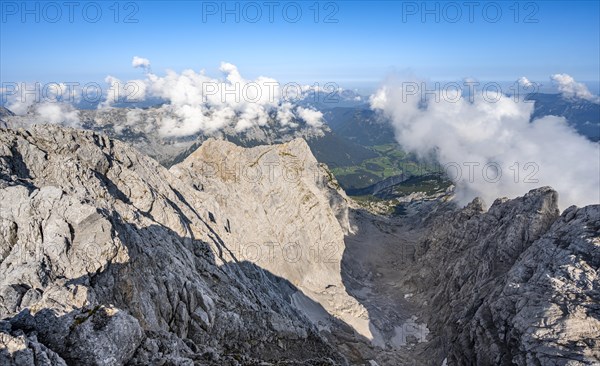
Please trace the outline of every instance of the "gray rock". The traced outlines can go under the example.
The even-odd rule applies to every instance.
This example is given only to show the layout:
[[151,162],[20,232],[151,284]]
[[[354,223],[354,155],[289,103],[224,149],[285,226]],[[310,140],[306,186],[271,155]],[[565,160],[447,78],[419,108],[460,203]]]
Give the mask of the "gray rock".
[[38,341],[35,335],[26,336],[23,332],[16,332],[12,334],[6,331],[0,329],[0,364],[8,366],[67,366],[66,362],[54,352]]
[[[422,360],[424,364],[473,365],[583,365],[600,363],[600,304],[598,272],[600,265],[600,206],[573,207],[558,215],[556,192],[546,186],[517,199],[498,199],[486,213],[480,199],[459,210],[447,202],[418,203],[396,228],[392,219],[374,221],[355,241],[370,234],[369,247],[355,242],[349,252],[343,238],[357,230],[348,220],[349,201],[325,166],[319,165],[302,139],[284,144],[243,149],[222,141],[210,140],[170,171],[127,145],[96,133],[38,125],[26,130],[0,130],[0,364],[15,365],[165,365],[269,365],[402,364],[402,360]],[[392,304],[374,296],[387,296],[400,300],[404,311],[391,311]],[[373,330],[376,340],[388,345],[374,345],[365,337]],[[348,280],[356,282],[353,297],[348,292]],[[206,171],[215,162],[219,171]],[[263,168],[261,177],[255,175],[257,166]]]
[[[293,291],[293,285],[251,264],[237,261],[232,254],[224,217],[215,198],[178,179],[157,163],[124,144],[94,133],[49,126],[37,126],[27,130],[0,130],[0,224],[2,261],[0,265],[0,318],[9,318],[24,336],[21,343],[37,334],[39,342],[70,364],[185,363],[244,356],[261,362],[278,360],[302,363],[325,357],[344,364],[344,358],[292,304],[286,294]],[[244,224],[230,221],[232,228]]]
[[458,212],[451,212],[433,219],[417,253],[417,264],[421,269],[407,281],[421,293],[421,298],[429,298],[432,306],[423,314],[436,334],[439,350],[435,356],[439,362],[446,358],[449,365],[514,365],[587,365],[600,363],[600,306],[598,268],[600,264],[600,205],[579,209],[572,206],[559,217],[556,192],[549,188],[540,188],[514,200],[498,199],[487,212],[483,212],[482,203],[477,200]]
[[[243,148],[226,141],[210,139],[181,163],[172,167],[169,171],[191,186],[201,186],[204,193],[216,198],[227,242],[234,244],[229,248],[237,260],[251,262],[290,282],[330,314],[349,324],[362,335],[371,338],[367,312],[345,289],[341,275],[341,260],[345,249],[344,236],[352,231],[348,216],[348,199],[326,167],[318,163],[304,139],[296,139],[285,144]],[[323,329],[328,329],[333,325],[302,302],[294,301],[295,305],[319,326]],[[193,206],[201,204],[192,202]]]

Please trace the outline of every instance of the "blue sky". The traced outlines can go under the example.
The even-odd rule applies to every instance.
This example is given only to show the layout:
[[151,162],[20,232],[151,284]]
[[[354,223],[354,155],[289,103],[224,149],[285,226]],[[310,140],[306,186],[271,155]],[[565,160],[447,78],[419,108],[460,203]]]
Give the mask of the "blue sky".
[[[245,2],[226,2],[229,9],[239,9],[239,24],[232,13],[222,22],[223,2],[165,2],[159,1],[117,2],[119,13],[115,23],[115,2],[97,2],[87,6],[87,17],[93,20],[96,6],[103,10],[95,24],[85,20],[83,9],[88,2],[83,1],[73,10],[73,23],[69,21],[69,9],[59,0],[62,15],[45,2],[29,2],[26,6],[32,13],[23,15],[22,2],[2,1],[2,18],[0,22],[0,78],[4,81],[101,81],[108,74],[125,79],[139,77],[141,70],[131,68],[131,58],[136,55],[150,59],[154,73],[162,74],[167,68],[179,71],[187,68],[204,69],[210,74],[217,75],[220,61],[235,63],[245,77],[270,76],[282,81],[321,82],[333,81],[348,85],[375,84],[392,72],[407,73],[436,80],[454,80],[469,77],[485,80],[515,80],[521,76],[544,81],[553,73],[567,73],[579,81],[598,81],[600,77],[600,10],[598,1],[475,2],[472,23],[465,2],[348,1],[318,2],[319,14],[315,23],[315,2],[274,1],[273,23],[269,19],[269,8],[260,0],[250,5]],[[287,21],[295,18],[296,3],[303,12],[296,23]],[[325,16],[333,12],[336,23],[325,23]],[[249,21],[256,17],[255,5],[262,9],[256,24]],[[125,23],[125,16],[135,11],[132,19],[138,23]],[[423,20],[424,5],[434,11]],[[501,8],[502,14],[496,17],[496,8]],[[515,14],[515,3],[520,13]]]

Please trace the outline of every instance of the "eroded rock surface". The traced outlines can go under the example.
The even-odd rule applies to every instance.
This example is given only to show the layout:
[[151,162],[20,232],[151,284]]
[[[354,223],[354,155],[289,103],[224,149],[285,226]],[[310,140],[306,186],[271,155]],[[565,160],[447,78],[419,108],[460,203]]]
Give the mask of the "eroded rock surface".
[[373,338],[368,325],[368,315],[363,307],[347,293],[341,278],[341,260],[345,249],[344,236],[352,231],[349,223],[347,198],[329,171],[315,159],[305,141],[301,139],[278,145],[243,148],[228,142],[211,139],[206,142],[183,162],[169,169],[174,175],[216,198],[223,215],[227,217],[226,229],[231,242],[236,244],[232,249],[238,259],[248,260],[289,281],[302,292],[291,295],[296,308],[306,313],[322,330],[331,328],[326,316],[304,299],[305,295],[336,317],[347,323],[365,337]]
[[[60,365],[65,364],[113,365],[184,364],[217,365],[258,364],[262,362],[287,362],[291,364],[344,364],[344,359],[303,315],[292,306],[284,294],[297,291],[294,285],[251,263],[237,260],[224,238],[227,219],[221,215],[218,204],[211,196],[176,178],[157,163],[123,144],[95,133],[48,126],[37,126],[27,130],[0,130],[0,317],[5,319],[1,328],[0,358],[4,364]],[[243,224],[229,220],[232,226]]]
[[342,364],[371,365],[592,365],[600,363],[600,280],[600,206],[572,207],[559,214],[556,191],[541,187],[518,199],[498,199],[487,212],[479,199],[461,210],[447,200],[418,202],[401,218],[380,218],[361,211],[349,213],[348,200],[326,168],[316,162],[304,140],[246,149],[222,141],[210,140],[183,162],[168,170],[124,144],[95,133],[50,126],[35,126],[27,130],[0,130],[0,365],[337,365]]
[[524,196],[513,200],[499,199],[484,213],[481,201],[477,200],[458,212],[450,212],[432,219],[425,236],[417,247],[415,272],[409,278],[406,284],[421,293],[414,299],[430,307],[422,313],[435,332],[436,352],[432,352],[432,359],[439,363],[445,358],[449,365],[588,365],[600,363],[600,281],[598,275],[600,263],[600,206],[572,207],[559,216],[556,192],[547,187],[533,190]]

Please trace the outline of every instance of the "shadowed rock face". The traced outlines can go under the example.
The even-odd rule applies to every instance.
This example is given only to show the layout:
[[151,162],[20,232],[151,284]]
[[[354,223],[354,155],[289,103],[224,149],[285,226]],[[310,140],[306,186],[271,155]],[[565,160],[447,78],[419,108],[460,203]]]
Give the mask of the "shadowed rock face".
[[[251,264],[236,260],[227,244],[226,218],[222,216],[214,199],[177,179],[157,163],[123,144],[93,133],[40,125],[29,130],[0,130],[0,313],[0,364],[90,364],[119,365],[127,363],[145,365],[160,361],[175,364],[208,364],[221,365],[281,360],[299,364],[322,363],[344,363],[344,359],[318,333],[315,327],[291,305],[285,294],[297,291],[293,285]],[[230,220],[232,226],[241,225]]]
[[498,199],[487,212],[483,212],[482,203],[476,200],[462,210],[445,214],[433,219],[416,252],[416,264],[420,269],[406,282],[418,290],[421,301],[430,301],[430,308],[422,314],[437,334],[437,361],[447,358],[448,364],[467,365],[573,365],[596,364],[600,361],[600,302],[598,270],[600,263],[600,206],[572,207],[559,216],[556,192],[547,187],[533,190],[524,196],[513,200]]
[[[206,142],[183,162],[169,169],[174,175],[191,185],[195,184],[208,194],[216,198],[222,213],[229,220],[225,228],[231,243],[235,243],[233,251],[239,260],[248,260],[291,282],[312,300],[320,304],[327,312],[344,321],[365,337],[372,338],[368,325],[368,315],[363,307],[352,297],[347,294],[341,278],[341,261],[344,250],[344,235],[351,231],[348,216],[347,198],[329,171],[314,158],[306,142],[301,139],[278,145],[243,148],[228,142],[211,139]],[[299,294],[293,294],[294,304],[303,311],[322,329],[330,329],[330,323],[313,309],[307,308]]]
[[[542,187],[514,200],[498,199],[486,213],[479,199],[462,209],[429,203],[396,227],[393,220],[384,219],[364,234],[349,224],[347,198],[328,171],[317,163],[304,141],[296,139],[286,144],[243,149],[222,141],[210,140],[183,162],[168,170],[126,145],[95,133],[38,125],[28,130],[0,130],[0,320],[0,364],[5,365],[195,365],[232,365],[275,364],[302,365],[366,364],[376,358],[380,365],[401,365],[406,360],[418,360],[417,364],[482,365],[574,365],[599,363],[600,306],[598,271],[600,264],[600,206],[569,208],[559,216],[556,191]],[[396,328],[395,317],[416,315],[431,332],[416,344],[401,337],[383,352],[360,335],[365,330]],[[375,271],[371,295],[348,295],[346,284],[363,277],[350,272],[364,265],[364,272]],[[399,296],[406,311],[392,312],[393,304],[368,298],[376,296]],[[394,256],[399,238],[408,242],[399,263]],[[393,342],[395,332],[379,335],[380,342]],[[359,243],[366,234],[376,238],[366,246]]]

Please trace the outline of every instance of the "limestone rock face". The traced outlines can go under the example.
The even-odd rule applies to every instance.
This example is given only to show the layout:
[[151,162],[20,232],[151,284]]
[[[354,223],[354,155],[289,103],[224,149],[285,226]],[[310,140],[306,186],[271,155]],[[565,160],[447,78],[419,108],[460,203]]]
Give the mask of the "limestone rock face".
[[451,212],[433,219],[416,255],[419,269],[407,282],[419,290],[423,299],[429,299],[432,308],[424,315],[438,335],[439,348],[438,361],[446,358],[449,365],[570,365],[597,364],[600,360],[600,301],[598,269],[600,264],[600,206],[572,207],[559,216],[556,192],[547,187],[533,190],[523,197],[512,200],[498,199],[487,212],[483,212],[481,201],[477,200],[458,212]]
[[27,336],[21,331],[10,334],[10,322],[0,322],[0,354],[0,364],[5,365],[24,365],[47,366],[65,366],[67,365],[62,358],[43,344],[39,342],[34,334]]
[[[243,148],[225,141],[210,139],[184,161],[170,169],[173,174],[189,184],[216,198],[221,214],[228,218],[225,227],[234,253],[238,260],[250,261],[278,276],[289,281],[328,312],[354,327],[358,332],[367,337],[371,337],[366,311],[354,298],[348,295],[342,281],[341,272],[341,262],[345,247],[344,236],[352,230],[349,224],[347,198],[329,171],[315,159],[305,141],[301,139],[278,145]],[[298,308],[303,311],[318,325],[327,328],[321,316],[305,306],[300,294],[292,295]]]
[[329,171],[317,162],[304,141],[299,139],[282,144],[245,149],[223,141],[209,140],[185,160],[168,170],[127,145],[93,132],[50,126],[34,126],[27,130],[0,129],[0,365],[374,365],[426,364],[439,365],[592,365],[600,363],[600,206],[572,207],[559,214],[556,192],[545,186],[516,199],[497,199],[487,212],[479,199],[460,209],[448,200],[419,204],[406,216],[373,220],[366,214],[351,213],[355,226],[349,222],[349,201]]
[[[546,234],[532,244],[520,257],[517,265],[508,272],[504,286],[489,297],[475,315],[472,334],[474,346],[482,354],[481,361],[488,360],[506,364],[514,363],[547,365],[568,363],[574,365],[600,362],[600,300],[598,271],[600,267],[600,206],[589,206],[581,209],[573,207],[563,213]],[[508,352],[502,355],[493,354],[486,355],[485,349],[503,349]],[[482,326],[488,325],[491,320],[492,324],[482,335]],[[507,343],[497,341],[503,336],[507,338]]]
[[294,285],[247,261],[237,261],[226,237],[228,230],[244,224],[222,216],[217,202],[209,195],[178,179],[157,163],[124,144],[94,133],[49,126],[35,126],[28,130],[0,130],[0,320],[0,363],[11,365],[64,365],[182,364],[223,365],[280,361],[295,364],[344,364],[344,358],[323,338],[305,316],[294,308],[285,294],[298,292]]

